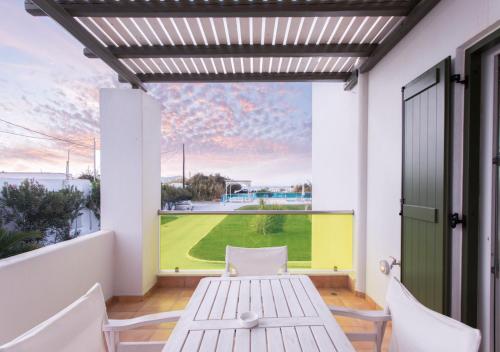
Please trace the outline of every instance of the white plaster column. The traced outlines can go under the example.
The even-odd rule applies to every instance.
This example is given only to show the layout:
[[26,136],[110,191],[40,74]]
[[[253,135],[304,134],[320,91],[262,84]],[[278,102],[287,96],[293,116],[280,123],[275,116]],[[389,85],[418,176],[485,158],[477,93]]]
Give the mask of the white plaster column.
[[160,151],[161,131],[160,104],[141,90],[131,89],[101,89],[100,94],[101,162],[101,223],[103,229],[113,230],[115,234],[114,270],[115,276],[114,295],[124,295],[137,296],[145,294],[155,283],[158,269],[158,245],[159,217],[156,213],[160,207]]
[[357,189],[356,212],[354,218],[354,227],[355,239],[354,256],[356,276],[355,287],[356,291],[366,293],[366,258],[367,252],[366,248],[367,196],[367,188],[368,136],[368,73],[358,75],[358,85],[357,89],[358,95],[357,140],[358,144],[357,167]]

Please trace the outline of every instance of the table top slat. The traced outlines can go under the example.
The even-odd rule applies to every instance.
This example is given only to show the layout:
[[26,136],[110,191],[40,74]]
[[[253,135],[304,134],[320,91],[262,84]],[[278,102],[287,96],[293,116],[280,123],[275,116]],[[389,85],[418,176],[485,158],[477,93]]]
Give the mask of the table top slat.
[[191,352],[198,351],[199,348],[203,337],[204,332],[202,331],[190,331],[185,341],[184,345],[182,349],[183,352]]
[[250,310],[258,314],[258,315],[260,319],[263,315],[262,306],[261,289],[260,284],[260,280],[251,280],[251,287],[250,306]]
[[208,319],[214,303],[221,281],[212,281],[202,301],[199,305],[199,308],[196,316],[196,320],[206,320]]
[[298,278],[291,278],[290,281],[296,295],[298,299],[305,316],[318,316],[317,312],[313,305],[302,284]]
[[230,281],[230,286],[226,303],[222,319],[236,319],[237,317],[237,312],[238,298],[240,287],[240,282],[236,281],[232,281],[231,283]]
[[282,331],[283,341],[285,349],[286,352],[302,352],[302,351],[298,338],[297,334],[294,327],[284,327],[280,330]]
[[325,352],[338,351],[333,344],[329,336],[329,335],[324,326],[312,326],[311,329],[312,332],[319,348],[321,352]]
[[251,352],[262,352],[266,351],[266,332],[265,328],[263,328],[258,327],[250,330],[251,340]]
[[278,317],[291,317],[290,313],[281,284],[279,279],[274,279],[272,280],[271,281],[271,285],[272,289]]
[[305,315],[304,314],[297,297],[290,282],[290,280],[280,280],[287,303],[292,317],[302,317]]
[[271,287],[270,282],[269,280],[262,280],[261,283],[262,297],[263,307],[264,317],[277,317],[276,309],[275,305],[272,291]]
[[281,329],[279,328],[268,328],[266,329],[267,337],[267,351],[270,352],[284,352],[283,338],[282,336]]
[[234,350],[238,352],[250,352],[250,329],[238,329],[236,330],[235,339]]
[[[240,277],[212,277],[202,279],[164,347],[163,352],[213,352],[217,351],[226,352],[328,352],[354,352],[354,349],[308,276],[300,275],[276,275],[274,276]],[[258,326],[251,329],[243,328],[238,318],[239,313],[252,310],[260,315]]]
[[198,352],[214,352],[216,349],[218,339],[219,335],[219,330],[206,330],[203,336],[203,338]]
[[162,351],[175,351],[177,352],[182,350],[182,347],[186,339],[189,332],[189,326],[192,322],[197,312],[199,306],[203,300],[204,296],[210,285],[210,281],[206,280],[204,281],[202,280],[198,285],[196,289],[190,299],[186,308],[183,313],[181,317],[175,326],[174,330],[169,338],[166,343]]
[[332,316],[331,312],[316,288],[308,277],[301,277],[300,281],[314,305],[319,316],[324,322],[324,327],[335,346],[338,351],[353,351],[354,349],[350,341],[342,330],[340,326]]
[[210,313],[209,319],[214,320],[212,319],[218,320],[222,319],[223,313],[226,305],[226,301],[228,297],[228,293],[230,284],[230,281],[221,281],[212,309]]
[[250,310],[250,281],[248,280],[242,280],[240,284],[239,296],[237,312],[238,317],[241,313],[246,312]]
[[314,352],[319,352],[315,339],[309,326],[296,326],[295,328],[303,351]]
[[220,331],[219,337],[217,345],[216,352],[232,352],[233,350],[234,339],[235,331],[234,329],[225,329]]

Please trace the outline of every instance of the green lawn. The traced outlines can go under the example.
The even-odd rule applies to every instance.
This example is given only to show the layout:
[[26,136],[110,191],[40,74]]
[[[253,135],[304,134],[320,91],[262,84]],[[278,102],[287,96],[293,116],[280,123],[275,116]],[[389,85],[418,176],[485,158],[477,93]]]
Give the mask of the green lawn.
[[182,215],[178,216],[168,215],[161,215],[160,258],[160,268],[163,270],[172,270],[177,267],[182,270],[199,269],[221,269],[225,265],[214,263],[202,262],[195,260],[188,255],[188,253],[192,247],[226,217],[225,215]]
[[[189,250],[189,255],[199,260],[216,261],[224,261],[226,245],[246,247],[262,247],[279,246],[288,245],[289,261],[311,261],[311,221],[309,215],[279,215],[284,217],[283,227],[281,231],[270,234],[261,234],[256,232],[256,219],[257,215],[228,215],[219,223],[214,227]],[[280,207],[281,209],[294,210],[300,210],[304,209],[304,205],[285,205]],[[259,206],[246,206],[239,209],[250,210],[259,209]]]

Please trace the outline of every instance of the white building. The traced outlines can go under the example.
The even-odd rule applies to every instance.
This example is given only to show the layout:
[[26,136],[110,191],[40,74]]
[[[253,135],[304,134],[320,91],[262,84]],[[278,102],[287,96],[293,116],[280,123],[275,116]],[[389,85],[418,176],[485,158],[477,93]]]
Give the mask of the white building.
[[[68,176],[64,173],[47,173],[41,172],[37,173],[21,172],[0,172],[0,187],[3,187],[5,184],[18,186],[25,180],[33,180],[42,185],[49,191],[57,191],[67,187],[73,187],[83,193],[84,197],[88,196],[91,192],[92,186],[90,181],[86,179],[75,179],[70,175]],[[81,215],[76,219],[72,225],[73,231],[78,231],[80,235],[83,235],[94,232],[99,230],[100,226],[99,220],[95,216],[93,212],[89,209],[86,208],[81,211]]]

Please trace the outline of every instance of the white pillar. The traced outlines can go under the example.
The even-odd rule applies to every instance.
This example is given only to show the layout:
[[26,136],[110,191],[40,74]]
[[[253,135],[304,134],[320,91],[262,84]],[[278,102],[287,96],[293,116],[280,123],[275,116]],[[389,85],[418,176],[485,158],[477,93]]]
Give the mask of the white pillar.
[[130,89],[100,89],[101,152],[101,223],[103,229],[113,230],[115,234],[115,279],[114,296],[139,296],[145,294],[155,283],[158,270],[158,242],[159,220],[157,212],[161,205],[160,194],[160,147],[161,133],[160,104],[140,90]]
[[354,231],[355,235],[355,269],[356,273],[355,290],[362,293],[366,292],[366,257],[367,253],[366,249],[367,213],[367,175],[368,131],[368,73],[358,75],[358,85],[357,89],[358,95],[358,129],[357,133],[358,151],[357,162],[358,160],[357,173],[357,196]]

